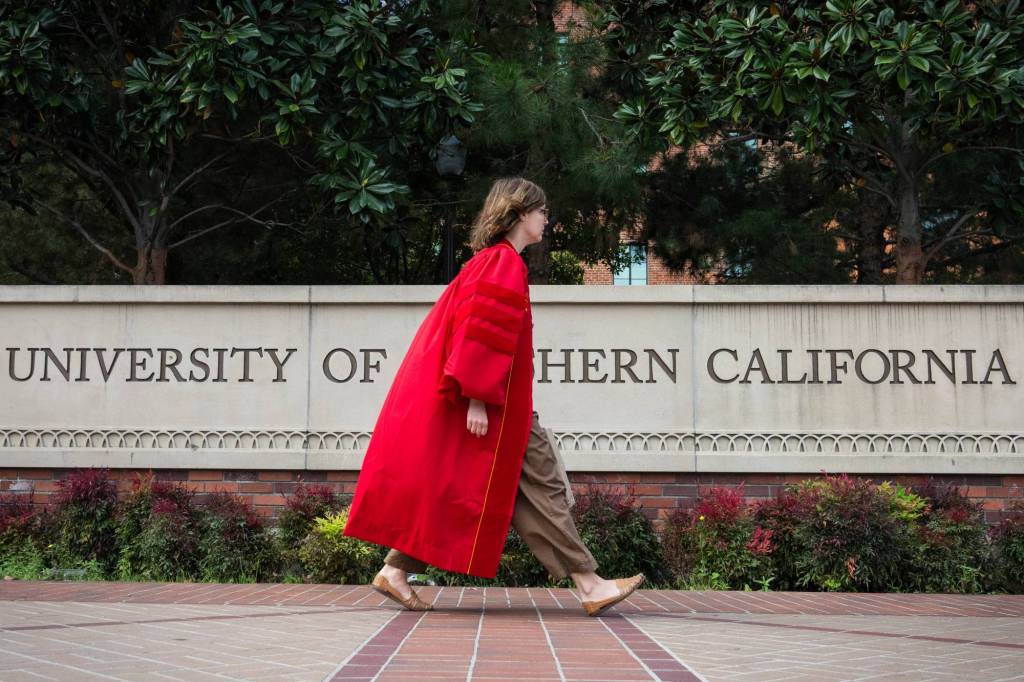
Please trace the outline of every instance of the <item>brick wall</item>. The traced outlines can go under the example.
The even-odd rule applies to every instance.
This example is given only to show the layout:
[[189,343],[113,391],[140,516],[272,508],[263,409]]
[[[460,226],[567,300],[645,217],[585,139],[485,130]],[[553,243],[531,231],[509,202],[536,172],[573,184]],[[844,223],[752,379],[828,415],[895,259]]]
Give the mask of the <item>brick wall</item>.
[[585,263],[581,263],[584,270],[583,285],[612,285],[613,279],[611,268],[605,264],[601,263],[592,266]]
[[[581,493],[590,485],[617,492],[633,492],[645,515],[653,521],[656,530],[661,530],[666,517],[675,508],[692,506],[697,502],[700,489],[711,486],[734,487],[744,483],[747,499],[770,498],[781,492],[786,484],[820,477],[814,474],[602,473],[570,472],[570,478],[575,492]],[[285,496],[293,492],[300,482],[329,486],[339,494],[352,495],[359,472],[347,471],[314,472],[209,470],[154,470],[157,479],[179,481],[195,490],[197,494],[225,491],[242,496],[260,515],[272,519],[284,506]],[[1011,504],[1024,498],[1024,475],[937,475],[932,477],[937,483],[961,486],[969,497],[983,504],[988,522],[993,523],[1001,519]],[[34,504],[42,507],[57,488],[57,482],[69,469],[0,469],[0,492],[16,492],[31,496]],[[888,480],[905,484],[919,484],[928,480],[926,475],[899,475],[895,476],[863,476],[877,482]],[[117,481],[119,491],[130,491],[133,475],[140,470],[110,470],[110,477]]]

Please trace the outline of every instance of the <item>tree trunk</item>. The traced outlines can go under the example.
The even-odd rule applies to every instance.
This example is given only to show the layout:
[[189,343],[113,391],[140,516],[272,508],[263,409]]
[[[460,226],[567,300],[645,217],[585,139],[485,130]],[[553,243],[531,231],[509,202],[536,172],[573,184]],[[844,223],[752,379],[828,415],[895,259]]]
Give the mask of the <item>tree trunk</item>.
[[139,226],[135,234],[135,246],[137,255],[132,273],[132,283],[138,285],[158,285],[167,284],[167,253],[168,227],[167,214],[162,210],[157,210],[156,207],[166,208],[168,202],[161,194],[157,181],[149,177],[136,181],[144,189],[139,193],[142,199],[137,199],[135,203],[139,210],[135,218]]
[[901,175],[899,182],[898,195],[900,210],[897,226],[896,253],[896,284],[920,284],[924,273],[924,258],[917,189],[914,183]]
[[547,284],[549,280],[550,272],[549,241],[544,239],[538,243],[533,244],[525,249],[527,260],[529,275],[529,283],[534,284]]
[[555,4],[554,0],[535,0],[533,4],[536,21],[538,27],[548,29],[554,31],[554,20]]
[[139,250],[137,264],[133,271],[133,283],[139,285],[147,285],[154,284],[161,285],[166,283],[166,268],[168,252],[166,248],[155,248],[147,245]]
[[873,192],[861,191],[859,199],[858,210],[856,216],[856,231],[859,237],[859,245],[857,257],[858,273],[857,284],[881,284],[884,257],[884,231],[888,216],[888,205],[883,198]]

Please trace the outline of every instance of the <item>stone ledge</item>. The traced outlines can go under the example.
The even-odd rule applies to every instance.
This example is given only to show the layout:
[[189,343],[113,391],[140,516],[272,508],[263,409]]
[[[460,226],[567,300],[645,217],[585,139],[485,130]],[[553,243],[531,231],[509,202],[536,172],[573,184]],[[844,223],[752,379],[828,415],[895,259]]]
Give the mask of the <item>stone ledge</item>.
[[[739,452],[706,453],[681,451],[672,453],[625,453],[618,451],[563,452],[566,469],[573,472],[708,473],[810,473],[893,474],[1024,474],[1024,454],[977,454],[950,456],[917,453],[864,455],[858,454],[813,455]],[[0,449],[0,468],[57,468],[106,467],[120,469],[178,469],[333,471],[357,471],[362,467],[363,451],[253,450],[180,449],[140,450],[54,448],[50,449]]]
[[[531,285],[531,299],[535,303],[668,304],[793,304],[830,303],[973,304],[1024,304],[1024,285],[660,285],[641,287],[586,285]],[[444,285],[366,285],[308,286],[246,285],[176,285],[154,286],[122,285],[0,285],[0,304],[78,303],[101,304],[145,303],[154,304],[414,304],[432,304],[444,289]]]

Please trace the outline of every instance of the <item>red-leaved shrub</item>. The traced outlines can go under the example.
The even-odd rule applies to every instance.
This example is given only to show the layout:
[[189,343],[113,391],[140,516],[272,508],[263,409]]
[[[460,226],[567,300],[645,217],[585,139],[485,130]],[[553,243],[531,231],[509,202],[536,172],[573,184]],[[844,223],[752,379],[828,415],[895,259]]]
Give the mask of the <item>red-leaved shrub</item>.
[[30,496],[26,494],[10,493],[0,493],[0,537],[9,533],[21,533],[31,520],[35,513]]
[[157,480],[151,472],[134,477],[131,491],[124,500],[117,529],[120,548],[117,570],[120,579],[172,580],[193,579],[197,576],[198,540],[200,534],[199,513],[193,504],[194,492],[185,486],[174,482]]
[[57,482],[57,491],[53,496],[52,535],[51,555],[54,565],[63,568],[79,566],[87,562],[95,561],[104,575],[110,575],[116,563],[118,554],[116,530],[116,519],[118,508],[118,497],[115,483],[109,478],[109,471],[104,468],[75,469]]
[[760,525],[744,495],[744,483],[736,487],[712,487],[701,490],[699,502],[692,509],[679,509],[670,515],[666,525],[664,541],[666,560],[676,573],[680,587],[703,589],[734,589],[766,587],[774,580],[772,560],[771,556],[775,550],[773,531]]
[[203,497],[199,546],[199,573],[201,579],[220,582],[255,581],[269,578],[275,566],[275,554],[264,524],[252,507],[239,497],[226,492],[218,492]]
[[287,548],[296,549],[312,527],[315,519],[325,517],[328,513],[340,511],[345,505],[341,496],[335,493],[328,485],[309,485],[300,481],[292,494],[285,496],[285,508],[278,517],[281,543]]

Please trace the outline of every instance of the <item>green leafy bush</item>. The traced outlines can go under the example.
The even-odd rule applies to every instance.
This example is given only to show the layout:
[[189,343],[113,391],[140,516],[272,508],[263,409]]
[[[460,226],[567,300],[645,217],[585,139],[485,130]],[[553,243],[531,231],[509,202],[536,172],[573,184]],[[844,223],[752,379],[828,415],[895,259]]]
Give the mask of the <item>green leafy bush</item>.
[[76,469],[57,482],[58,489],[54,496],[54,507],[52,519],[52,544],[49,548],[52,564],[59,568],[80,568],[93,561],[98,565],[103,576],[108,576],[113,573],[118,555],[116,529],[116,515],[118,507],[118,498],[115,483],[108,478],[108,470],[103,468]]
[[738,488],[713,487],[702,491],[699,502],[693,509],[677,509],[668,519],[665,532],[665,555],[676,576],[677,585],[686,589],[766,589],[774,579],[774,570],[771,555],[775,547],[773,531],[759,526],[751,507],[745,502],[742,483]]
[[[477,579],[481,585],[491,584],[508,587],[524,587],[572,584],[569,577],[556,582],[532,552],[526,542],[518,532],[510,528],[494,580]],[[465,581],[470,577],[463,574],[456,574],[455,584],[471,584]]]
[[0,495],[0,579],[7,577],[24,580],[38,580],[46,578],[46,548],[48,543],[45,539],[48,535],[46,529],[48,522],[45,513],[36,511],[31,503],[30,495],[24,494],[5,493]]
[[878,492],[889,500],[891,514],[896,518],[907,523],[914,523],[924,515],[928,508],[928,502],[918,494],[905,486],[885,481],[877,486]]
[[300,546],[315,524],[315,520],[341,510],[345,507],[342,496],[337,494],[328,486],[308,485],[300,481],[294,492],[285,498],[285,507],[277,517],[276,537],[281,566],[284,576],[300,577],[302,570],[298,554]]
[[382,564],[386,549],[342,534],[348,518],[348,509],[329,513],[324,517],[315,519],[313,527],[299,547],[299,557],[307,580],[319,583],[349,583],[364,584],[370,582]]
[[[614,493],[595,485],[578,494],[573,517],[582,539],[599,563],[598,572],[607,578],[645,572],[649,586],[726,589],[750,588],[945,592],[1024,591],[1024,503],[1018,502],[1002,523],[987,529],[980,504],[965,497],[959,488],[930,483],[913,487],[829,475],[789,486],[777,497],[748,506],[742,487],[705,489],[695,508],[672,513],[661,541],[631,493]],[[59,569],[81,569],[85,579],[103,579],[111,574],[110,552],[117,550],[114,574],[122,580],[307,581],[365,584],[378,570],[388,549],[342,535],[348,511],[330,487],[299,485],[281,516],[280,539],[273,543],[270,530],[242,499],[222,492],[197,499],[185,485],[155,480],[152,474],[135,477],[132,491],[119,503],[104,469],[73,471],[61,484],[52,509],[34,508],[29,494],[0,493],[0,573],[19,579],[67,578]],[[510,528],[495,579],[487,580],[429,567],[425,573],[439,585],[519,586],[573,586],[570,578],[554,582],[521,537]],[[280,570],[290,560],[294,570]]]
[[250,506],[238,497],[225,492],[219,492],[210,495],[203,503],[200,516],[200,532],[198,546],[198,566],[200,578],[205,581],[228,582],[255,582],[268,579],[276,570],[279,556],[263,523]]
[[995,589],[1015,594],[1024,593],[1024,502],[1017,501],[1011,507],[1011,514],[991,528],[990,535],[992,543],[994,562],[994,574],[993,585]]
[[991,571],[991,557],[982,505],[967,499],[956,486],[937,486],[933,482],[916,488],[924,505],[918,517],[911,519],[915,547],[908,566],[902,571],[909,581],[909,590],[924,592],[959,593],[979,593],[985,591],[986,576]]
[[193,504],[193,492],[184,486],[157,480],[151,475],[135,476],[133,489],[123,504],[117,529],[120,551],[117,567],[117,574],[121,580],[153,580],[157,581],[194,580],[198,575],[198,540],[201,532],[198,513]]
[[21,580],[42,580],[47,578],[49,574],[44,549],[30,538],[22,538],[5,544],[0,553],[0,579],[9,578]]
[[547,571],[532,553],[526,543],[514,529],[510,528],[495,577],[491,579],[477,577],[455,572],[445,571],[433,566],[428,566],[424,574],[437,585],[477,586],[481,587],[496,586],[521,587],[552,585],[550,577]]
[[572,509],[573,517],[583,543],[591,552],[598,564],[598,573],[606,578],[630,576],[640,572],[644,573],[648,580],[648,586],[667,582],[671,579],[665,563],[662,545],[649,520],[645,515],[631,489],[619,492],[598,486],[587,486],[576,498],[576,503]]
[[905,589],[906,578],[904,571],[913,555],[911,526],[894,515],[892,495],[881,492],[869,481],[841,474],[837,476],[826,475],[823,480],[800,483],[814,491],[816,502],[793,533],[796,569],[800,575],[798,582],[801,586],[829,591],[888,591]]
[[[638,506],[635,495],[609,491],[597,486],[590,486],[576,495],[576,503],[572,509],[573,520],[584,544],[590,550],[598,564],[597,572],[604,577],[621,577],[643,572],[651,584],[671,580],[664,564],[661,544],[649,521]],[[533,554],[528,545],[514,529],[510,528],[495,578],[487,579],[443,571],[430,566],[426,573],[440,585],[500,586],[519,587],[532,586],[569,587],[574,584],[570,576],[556,582]]]

